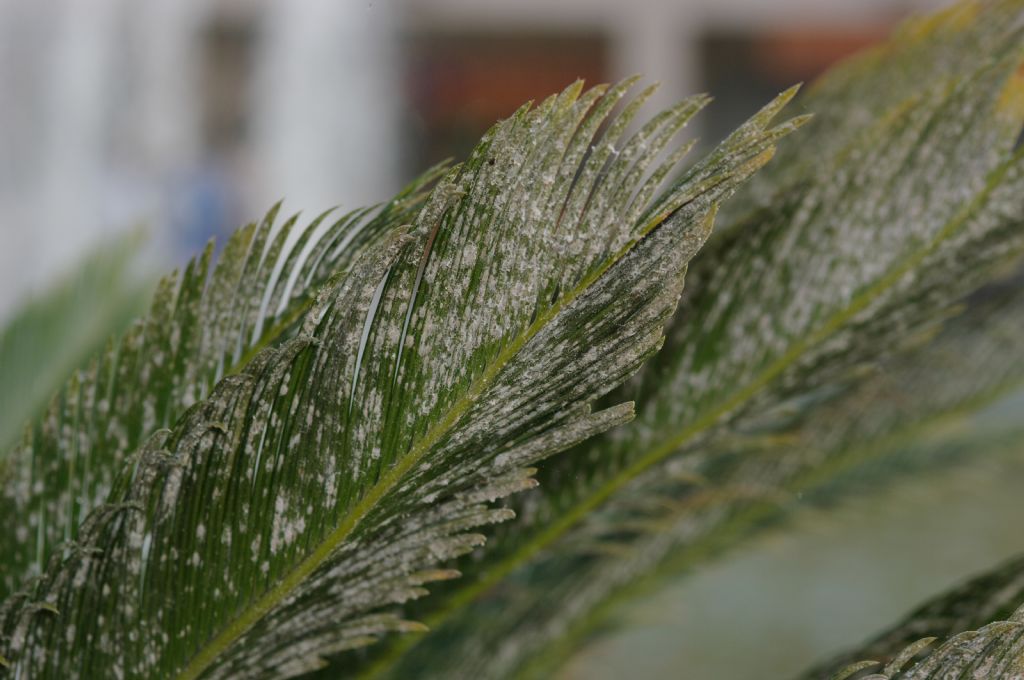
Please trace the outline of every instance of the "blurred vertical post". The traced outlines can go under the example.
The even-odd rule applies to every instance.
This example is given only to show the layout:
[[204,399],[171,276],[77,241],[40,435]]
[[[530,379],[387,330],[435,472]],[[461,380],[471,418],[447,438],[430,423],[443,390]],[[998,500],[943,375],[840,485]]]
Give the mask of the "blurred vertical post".
[[0,145],[0,319],[5,318],[25,294],[46,287],[53,278],[92,249],[102,235],[132,227],[142,220],[158,224],[164,208],[160,187],[167,179],[168,170],[189,162],[195,153],[195,123],[190,100],[192,75],[187,60],[199,10],[195,0],[137,3],[130,0],[42,0],[38,2],[0,0]]
[[256,184],[263,196],[283,196],[289,206],[315,212],[337,204],[351,208],[383,199],[396,189],[400,97],[393,2],[338,2],[334,0],[292,0],[269,4],[263,25],[262,46],[257,57],[253,109],[253,141],[260,177]]
[[196,251],[210,235],[222,235],[266,209],[278,196],[288,198],[288,208],[318,211],[333,205],[361,206],[387,197],[398,184],[397,170],[399,101],[393,3],[354,3],[329,0],[0,0],[0,179],[0,320],[30,291],[39,291],[93,248],[101,235],[146,223],[157,238],[160,269]]
[[[699,9],[691,9],[689,14],[670,4],[659,11],[641,11],[622,3],[611,8],[609,22],[612,51],[612,78],[617,79],[636,74],[644,74],[645,81],[656,80],[661,84],[651,101],[651,111],[669,107],[683,98],[699,91],[702,87],[696,30],[699,26]],[[696,130],[702,123],[694,121]]]

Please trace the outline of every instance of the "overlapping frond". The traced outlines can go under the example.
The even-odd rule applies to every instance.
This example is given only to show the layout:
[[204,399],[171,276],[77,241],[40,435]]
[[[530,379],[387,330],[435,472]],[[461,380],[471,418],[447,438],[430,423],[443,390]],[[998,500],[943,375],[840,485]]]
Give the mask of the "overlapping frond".
[[[621,394],[640,404],[638,421],[554,461],[540,470],[540,490],[519,503],[524,520],[496,531],[497,549],[466,569],[473,575],[440,598],[409,609],[435,629],[411,649],[405,640],[366,664],[367,673],[400,677],[426,667],[432,677],[500,677],[517,672],[620,589],[688,543],[696,531],[688,513],[717,496],[698,489],[694,479],[729,480],[733,467],[729,454],[787,427],[795,415],[832,396],[869,363],[880,361],[992,276],[994,266],[1024,251],[1024,160],[1015,145],[1024,119],[1020,98],[1021,33],[1007,15],[1020,12],[1020,2],[990,5],[960,19],[952,41],[946,20],[936,20],[931,38],[910,31],[915,40],[935,41],[931,48],[907,54],[949,53],[915,70],[925,80],[898,106],[892,105],[887,62],[856,75],[856,96],[869,98],[873,79],[889,101],[878,107],[883,112],[835,130],[815,120],[811,136],[838,136],[827,145],[800,145],[807,160],[796,177],[780,170],[772,208],[753,212],[695,262],[676,325],[663,350]],[[774,489],[786,476],[768,476],[753,484],[730,484],[724,496],[737,500]],[[825,87],[804,102],[808,110],[840,108],[842,98]],[[682,509],[680,521],[661,512],[666,506]],[[717,502],[715,513],[727,517],[730,503]],[[969,51],[983,42],[985,52]]]
[[[1015,448],[1024,429],[1001,419],[978,421],[975,416],[1024,388],[1024,297],[1015,278],[983,289],[963,313],[911,340],[901,354],[870,368],[867,374],[813,407],[795,411],[769,428],[715,441],[713,466],[671,468],[658,488],[616,506],[617,516],[601,532],[555,548],[563,555],[575,555],[571,580],[555,570],[505,582],[481,603],[461,613],[456,641],[471,640],[465,647],[430,646],[430,651],[444,649],[461,669],[467,658],[479,662],[472,649],[492,649],[512,640],[530,650],[526,660],[509,653],[503,660],[526,664],[518,673],[543,678],[590,636],[601,631],[621,603],[655,589],[690,566],[736,544],[756,530],[782,518],[794,504],[830,503],[852,492],[868,492],[934,466],[972,460],[1000,449]],[[418,662],[453,673],[442,657],[414,649]],[[878,654],[852,654],[850,660],[877,658]],[[496,619],[512,622],[506,629],[491,623]],[[820,671],[808,677],[828,677]],[[516,597],[500,597],[507,590]]]
[[9,600],[0,611],[2,653],[17,672],[39,678],[107,672],[137,676],[244,677],[293,675],[317,667],[328,654],[368,644],[383,632],[417,627],[381,608],[421,596],[424,584],[456,575],[438,565],[480,544],[473,528],[512,516],[493,500],[533,485],[529,465],[632,416],[628,402],[591,413],[590,402],[619,384],[662,344],[664,324],[677,304],[687,264],[708,236],[718,203],[771,157],[776,140],[798,126],[800,119],[771,128],[770,120],[794,93],[785,93],[659,195],[658,189],[686,151],[673,146],[676,133],[707,101],[696,96],[658,115],[627,137],[625,131],[649,91],[627,102],[628,83],[582,92],[579,83],[536,107],[525,107],[489,132],[465,164],[446,174],[407,229],[394,232],[323,290],[291,338],[261,351],[238,372],[225,377],[168,429],[151,436],[116,478],[106,501],[89,514],[72,549],[54,554],[33,588]]
[[992,59],[993,38],[1020,27],[1020,0],[959,0],[940,12],[910,18],[896,29],[891,39],[869,48],[837,65],[809,86],[807,106],[812,107],[817,122],[802,135],[803,143],[784,146],[769,171],[757,175],[741,194],[723,206],[720,221],[724,227],[740,222],[753,211],[770,206],[789,188],[802,184],[817,173],[817,159],[841,153],[858,131],[878,120],[895,116],[911,99],[929,96],[942,78],[958,79],[969,78]]
[[181,273],[161,280],[147,316],[135,322],[120,340],[113,341],[83,370],[76,372],[0,466],[0,598],[11,594],[76,539],[82,520],[105,499],[126,458],[158,430],[173,425],[190,406],[202,400],[222,375],[240,371],[259,349],[277,342],[290,333],[318,287],[396,227],[410,220],[423,202],[423,189],[439,174],[431,170],[383,207],[358,211],[329,221],[327,212],[301,231],[296,216],[275,227],[276,207],[261,221],[234,232],[213,267],[213,243]]

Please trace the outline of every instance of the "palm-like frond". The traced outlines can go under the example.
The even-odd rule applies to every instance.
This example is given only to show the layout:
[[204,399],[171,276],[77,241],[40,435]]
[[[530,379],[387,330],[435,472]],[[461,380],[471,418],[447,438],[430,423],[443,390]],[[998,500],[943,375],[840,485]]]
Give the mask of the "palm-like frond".
[[[433,676],[500,677],[514,672],[612,594],[685,543],[693,529],[637,507],[687,505],[694,494],[694,476],[712,477],[735,441],[785,426],[793,414],[832,394],[863,363],[881,359],[929,320],[991,277],[991,263],[1017,255],[1024,246],[1024,162],[1014,143],[1021,130],[1020,79],[1021,38],[1005,14],[1020,10],[1020,2],[980,9],[956,34],[969,36],[950,42],[943,21],[935,35],[914,37],[936,43],[917,54],[949,53],[916,72],[929,75],[918,93],[881,117],[845,127],[827,147],[803,146],[809,160],[795,177],[780,169],[772,208],[752,213],[695,262],[679,313],[680,321],[660,354],[645,367],[631,387],[622,391],[642,404],[638,421],[547,465],[540,473],[541,491],[521,501],[524,520],[497,531],[497,549],[465,569],[473,575],[442,598],[409,608],[435,630],[406,653],[407,640],[370,662],[367,671],[398,677],[426,667]],[[859,92],[866,98],[872,76],[888,83],[886,62],[858,76]],[[833,100],[827,82],[804,104],[811,112]],[[638,569],[622,566],[623,553],[644,555]],[[828,136],[833,130],[814,121],[811,136]],[[963,51],[981,42],[987,46],[982,59]]]
[[147,316],[136,322],[118,342],[111,342],[84,370],[76,372],[0,467],[0,566],[0,596],[9,596],[77,537],[81,521],[105,499],[126,459],[158,430],[173,425],[190,406],[205,398],[220,377],[240,371],[260,348],[280,341],[293,327],[310,303],[311,294],[336,271],[350,266],[357,256],[414,214],[424,199],[423,189],[440,171],[432,170],[379,210],[356,211],[320,228],[329,214],[325,213],[297,235],[297,216],[275,227],[276,207],[259,224],[253,223],[231,235],[215,267],[211,267],[212,243],[183,272],[161,280]]
[[130,266],[138,250],[139,234],[133,233],[112,240],[90,255],[65,279],[55,287],[19,308],[0,330],[0,460],[6,455],[26,424],[44,410],[47,400],[60,386],[71,372],[95,352],[109,336],[123,330],[142,307],[147,286],[133,279]]
[[654,161],[706,99],[692,98],[657,116],[628,138],[621,136],[647,93],[609,117],[628,91],[630,83],[582,92],[579,83],[533,109],[526,107],[490,131],[465,164],[446,175],[407,229],[394,232],[323,289],[294,336],[258,353],[239,373],[226,376],[171,427],[150,437],[116,479],[105,502],[88,515],[72,548],[53,555],[39,580],[0,609],[4,655],[21,674],[48,677],[97,673],[191,677],[286,676],[316,667],[324,654],[366,644],[382,632],[415,626],[381,611],[382,606],[419,597],[424,583],[454,576],[437,565],[480,543],[472,528],[512,516],[489,502],[531,485],[529,464],[631,417],[631,404],[622,404],[591,414],[589,403],[621,382],[661,345],[664,323],[677,304],[687,263],[708,236],[717,204],[771,157],[775,141],[801,122],[768,125],[793,92],[779,98],[652,201],[653,197],[686,148],[656,166]]

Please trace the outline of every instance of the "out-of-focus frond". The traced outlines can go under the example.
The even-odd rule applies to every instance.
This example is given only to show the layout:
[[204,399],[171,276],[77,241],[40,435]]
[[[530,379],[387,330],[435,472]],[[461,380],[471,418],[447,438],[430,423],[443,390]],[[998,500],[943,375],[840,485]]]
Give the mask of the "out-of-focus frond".
[[[959,0],[940,12],[910,18],[897,28],[892,38],[842,62],[809,86],[805,106],[815,114],[816,124],[801,134],[801,143],[783,146],[771,168],[754,178],[741,194],[723,206],[719,221],[725,227],[740,222],[753,211],[770,206],[787,190],[804,183],[820,171],[819,159],[841,153],[860,130],[876,121],[896,116],[914,98],[927,97],[941,80],[969,78],[992,59],[993,51],[992,37],[1020,27],[1020,3],[1016,0]],[[1011,102],[1017,95],[1011,95],[1006,103],[1010,107],[1021,105]]]
[[[983,289],[969,308],[940,328],[934,337],[920,337],[902,353],[872,368],[868,376],[811,409],[791,413],[793,420],[779,423],[780,428],[719,441],[712,465],[698,469],[675,468],[656,494],[619,505],[617,522],[607,534],[594,536],[565,551],[578,557],[571,583],[563,574],[532,574],[529,581],[512,582],[502,588],[515,588],[516,599],[493,597],[468,611],[481,617],[463,623],[490,631],[489,619],[503,617],[522,623],[569,612],[557,637],[530,657],[527,675],[544,676],[589,635],[600,631],[622,602],[655,589],[690,566],[736,544],[756,530],[779,520],[796,504],[830,503],[852,491],[871,490],[942,462],[960,462],[1001,449],[1016,449],[1024,431],[1018,423],[976,418],[1005,399],[1024,390],[1024,294],[1015,281]],[[501,634],[538,634],[522,625]],[[873,655],[852,655],[854,660]]]
[[15,313],[0,332],[0,458],[6,455],[26,424],[43,410],[48,399],[74,369],[95,352],[110,335],[120,332],[142,307],[145,283],[131,275],[131,266],[138,251],[139,236],[136,232],[105,243],[76,268],[73,273],[51,290],[27,303]]
[[[737,461],[766,442],[784,443],[786,431],[803,412],[828,399],[931,326],[956,303],[992,278],[994,268],[1024,251],[1024,159],[1015,146],[1024,118],[1020,100],[1022,35],[1007,16],[1020,11],[1021,2],[988,5],[956,20],[955,40],[945,19],[916,24],[934,29],[898,33],[890,52],[909,39],[935,42],[926,50],[907,49],[909,55],[947,54],[916,69],[925,80],[895,107],[885,102],[863,120],[834,129],[815,120],[809,127],[818,138],[837,135],[828,145],[799,145],[806,159],[802,173],[780,171],[778,200],[735,225],[694,263],[676,324],[664,348],[620,394],[640,404],[638,420],[541,468],[539,490],[519,502],[523,521],[496,530],[497,549],[465,567],[472,577],[452,586],[445,598],[409,606],[409,614],[426,621],[433,631],[414,644],[408,638],[364,661],[367,674],[403,677],[415,670],[426,677],[502,677],[519,672],[552,645],[557,648],[605,602],[755,496],[775,493],[788,478],[824,460],[810,449],[795,449],[785,465],[765,455],[738,466]],[[892,79],[884,60],[858,74],[854,88],[863,98]],[[808,110],[837,108],[845,90],[824,87],[804,102]],[[719,488],[704,489],[697,480],[709,480]],[[985,44],[981,57],[970,49]]]

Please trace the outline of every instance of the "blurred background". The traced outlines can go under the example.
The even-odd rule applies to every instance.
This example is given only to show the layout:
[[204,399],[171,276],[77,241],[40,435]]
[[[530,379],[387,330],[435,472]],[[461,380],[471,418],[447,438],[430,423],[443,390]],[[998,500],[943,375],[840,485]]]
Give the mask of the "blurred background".
[[813,77],[834,61],[880,38],[909,11],[939,4],[929,0],[677,0],[484,0],[275,0],[0,0],[0,319],[5,319],[29,292],[42,290],[104,235],[142,224],[150,231],[159,271],[197,251],[208,238],[259,216],[278,198],[310,215],[331,206],[357,207],[381,200],[430,163],[450,156],[461,157],[488,126],[528,99],[543,97],[581,76],[591,83],[638,73],[662,83],[658,104],[702,90],[718,98],[710,112],[698,117],[693,133],[714,140],[784,86]]
[[[79,262],[141,225],[147,233],[149,274],[160,274],[284,198],[286,211],[313,215],[333,205],[352,208],[382,200],[434,161],[464,156],[485,129],[528,99],[545,97],[580,76],[592,84],[638,73],[662,83],[656,105],[704,90],[717,98],[689,132],[711,143],[776,93],[797,81],[811,80],[832,63],[883,37],[907,14],[945,4],[934,0],[523,0],[32,0],[0,0],[0,325],[16,317],[18,308],[63,286],[68,313],[100,318],[101,306],[89,296],[127,278],[121,257],[80,268]],[[1016,459],[945,472],[925,484],[845,503],[825,516],[810,507],[785,525],[626,611],[627,629],[586,648],[563,673],[568,678],[681,677],[697,679],[783,677],[891,622],[921,599],[1024,547],[1017,523],[991,523],[1017,507],[1024,466]],[[51,372],[63,376],[93,339],[79,330],[78,351]],[[16,374],[14,362],[0,368],[0,383],[42,379]],[[932,529],[954,525],[967,543],[946,541]],[[9,338],[60,337],[63,331],[29,329]],[[106,300],[109,316],[123,315],[127,302]],[[935,556],[926,574],[919,570],[921,553]],[[81,329],[87,320],[71,316],[66,326]],[[107,330],[112,322],[103,317],[94,326]],[[988,504],[967,506],[983,493]]]

